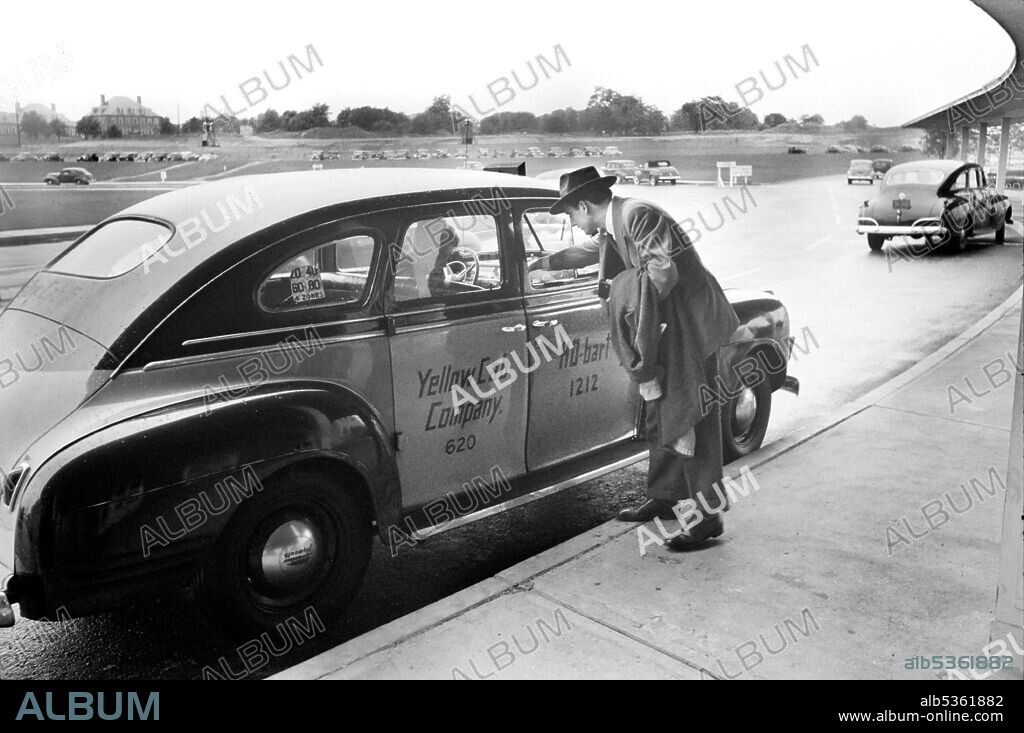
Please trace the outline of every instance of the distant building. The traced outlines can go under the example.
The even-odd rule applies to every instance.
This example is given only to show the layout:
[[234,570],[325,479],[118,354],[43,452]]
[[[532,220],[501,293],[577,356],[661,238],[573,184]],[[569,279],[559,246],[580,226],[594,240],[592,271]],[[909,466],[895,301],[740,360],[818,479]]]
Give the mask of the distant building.
[[[69,131],[74,132],[74,124],[64,115],[56,110],[55,103],[48,106],[37,103],[30,103],[20,108],[19,116],[23,117],[28,112],[35,112],[45,119],[48,123],[56,118],[65,124]],[[0,111],[0,137],[17,137],[16,117],[14,112]]]
[[107,99],[104,94],[100,96],[101,102],[99,106],[92,109],[89,115],[97,119],[104,133],[113,125],[117,126],[124,135],[139,135],[146,136],[159,134],[161,118],[150,108],[142,104],[141,95],[134,102],[127,97],[117,96]]

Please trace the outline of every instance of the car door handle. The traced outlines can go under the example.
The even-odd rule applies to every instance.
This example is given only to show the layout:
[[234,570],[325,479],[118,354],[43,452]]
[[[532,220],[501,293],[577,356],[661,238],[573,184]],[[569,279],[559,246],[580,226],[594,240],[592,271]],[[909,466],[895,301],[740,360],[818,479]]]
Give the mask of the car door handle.
[[521,323],[510,326],[503,326],[501,329],[502,331],[507,333],[520,332],[526,330],[526,325]]
[[533,327],[549,327],[557,326],[559,322],[553,319],[554,320],[546,321],[537,320],[532,322]]

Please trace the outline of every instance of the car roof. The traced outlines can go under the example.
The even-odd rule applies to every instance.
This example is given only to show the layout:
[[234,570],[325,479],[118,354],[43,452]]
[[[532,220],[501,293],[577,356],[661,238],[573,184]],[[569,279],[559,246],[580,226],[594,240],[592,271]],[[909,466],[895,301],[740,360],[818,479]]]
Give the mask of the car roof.
[[255,216],[245,218],[251,221],[251,233],[234,226],[230,228],[230,239],[236,239],[297,215],[335,204],[350,203],[400,195],[472,188],[501,188],[507,195],[556,193],[549,183],[537,179],[490,172],[467,171],[460,169],[387,168],[372,169],[353,168],[324,171],[303,171],[233,177],[170,192],[139,203],[121,212],[115,216],[145,216],[158,218],[176,224],[198,215],[205,206],[213,206],[231,196],[240,197],[245,186],[250,186],[264,205]]
[[902,163],[893,167],[889,172],[910,169],[920,169],[937,170],[948,175],[960,167],[970,165],[975,165],[964,161],[956,160],[943,160],[929,159],[927,160],[919,160]]
[[[179,225],[193,218],[201,220],[209,216],[215,223],[228,217],[222,210],[235,205],[229,197],[236,199],[250,212],[237,217],[218,234],[211,226],[202,226],[208,236],[198,245],[185,246],[180,226],[171,241],[180,253],[145,267],[140,265],[117,277],[103,280],[61,273],[58,259],[35,276],[36,288],[21,291],[19,306],[58,321],[78,323],[81,331],[109,348],[127,327],[174,289],[186,292],[200,283],[185,280],[215,257],[228,264],[238,256],[231,246],[257,233],[301,215],[324,209],[337,209],[338,218],[360,213],[360,204],[383,208],[476,198],[488,191],[511,198],[526,197],[557,198],[557,187],[550,182],[507,174],[461,169],[382,168],[291,172],[228,178],[163,194],[135,205],[105,220],[99,226],[124,218],[151,218]],[[74,278],[75,298],[55,299],[39,295],[52,283]],[[246,188],[257,195],[261,207],[247,199]],[[289,236],[297,231],[278,232],[274,236]],[[207,278],[209,266],[198,277]]]

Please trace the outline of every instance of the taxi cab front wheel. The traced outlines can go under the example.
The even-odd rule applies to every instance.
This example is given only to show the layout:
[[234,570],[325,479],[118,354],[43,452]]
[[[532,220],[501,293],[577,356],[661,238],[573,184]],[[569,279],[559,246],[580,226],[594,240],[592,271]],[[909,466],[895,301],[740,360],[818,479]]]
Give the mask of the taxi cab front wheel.
[[196,597],[212,623],[230,635],[246,639],[292,619],[305,625],[311,609],[326,627],[342,615],[359,586],[371,554],[371,520],[361,505],[333,478],[318,470],[298,468],[269,479],[261,492],[243,501],[209,554],[193,583]]
[[727,463],[747,455],[758,449],[764,440],[770,417],[772,397],[771,385],[766,380],[762,380],[752,387],[745,387],[723,407],[721,419],[722,425],[723,463]]

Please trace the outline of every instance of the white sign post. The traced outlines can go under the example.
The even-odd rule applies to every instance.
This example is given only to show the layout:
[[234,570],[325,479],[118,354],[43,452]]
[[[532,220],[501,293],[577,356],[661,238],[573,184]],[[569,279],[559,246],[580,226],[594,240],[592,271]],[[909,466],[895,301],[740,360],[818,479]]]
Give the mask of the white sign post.
[[730,187],[733,187],[735,179],[742,176],[745,180],[743,185],[747,185],[749,177],[752,176],[752,166],[748,165],[743,166],[733,165],[730,170]]
[[724,183],[722,177],[722,170],[726,168],[730,169],[737,164],[733,161],[729,162],[716,162],[717,170],[717,187],[724,187]]

